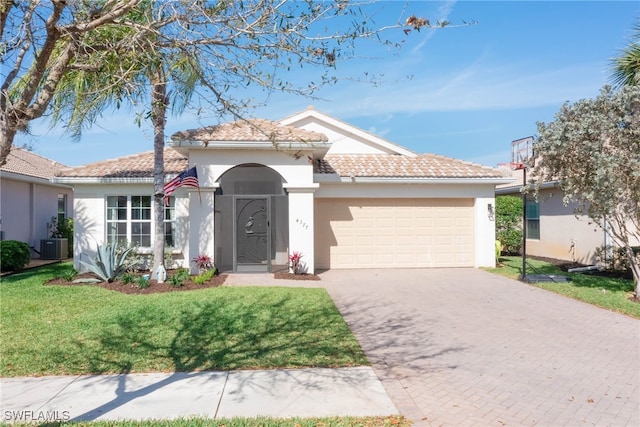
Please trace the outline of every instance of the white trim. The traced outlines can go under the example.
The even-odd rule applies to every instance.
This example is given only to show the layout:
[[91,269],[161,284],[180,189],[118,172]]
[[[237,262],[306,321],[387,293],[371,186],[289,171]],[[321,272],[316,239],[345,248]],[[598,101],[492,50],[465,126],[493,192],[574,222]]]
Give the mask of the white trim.
[[192,148],[215,149],[261,149],[276,150],[281,149],[280,147],[296,149],[306,149],[329,148],[331,144],[327,142],[317,141],[274,141],[211,141],[206,143],[202,141],[192,140],[185,140],[187,141],[169,142],[167,145],[173,148]]
[[[507,187],[496,189],[496,195],[506,195],[516,193],[522,194],[522,189],[527,185],[521,185],[515,186]],[[560,181],[551,181],[549,182],[545,182],[538,187],[540,189],[558,188],[560,185]]]
[[70,186],[60,184],[57,182],[57,178],[47,178],[31,176],[12,172],[6,171],[2,171],[0,174],[0,178],[7,179],[11,179],[17,181],[39,184],[55,186],[56,187],[71,189]]
[[305,185],[291,184],[283,183],[282,187],[289,193],[302,193],[315,192],[320,186],[320,184],[314,183],[315,184]]
[[501,184],[511,182],[512,178],[497,177],[493,178],[440,178],[390,177],[342,177],[332,174],[314,174],[314,182],[323,183],[342,183],[346,184],[353,183],[373,183],[380,184],[384,183],[395,184],[401,183],[408,184],[430,184],[434,183],[441,184],[480,184],[484,185],[489,184]]
[[149,177],[112,178],[106,177],[57,177],[52,179],[52,182],[72,185],[77,184],[153,184],[154,182],[153,178]]

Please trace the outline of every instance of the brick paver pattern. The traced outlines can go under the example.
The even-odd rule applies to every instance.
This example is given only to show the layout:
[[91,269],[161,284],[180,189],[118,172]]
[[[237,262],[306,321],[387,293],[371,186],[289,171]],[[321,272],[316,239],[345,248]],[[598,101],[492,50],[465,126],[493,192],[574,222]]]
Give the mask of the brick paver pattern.
[[[331,270],[326,273],[327,288],[358,339],[398,409],[418,426],[640,426],[640,321],[515,281],[473,269],[434,269],[399,271],[374,270],[367,273],[342,271],[333,278]],[[370,274],[369,281],[362,274]]]

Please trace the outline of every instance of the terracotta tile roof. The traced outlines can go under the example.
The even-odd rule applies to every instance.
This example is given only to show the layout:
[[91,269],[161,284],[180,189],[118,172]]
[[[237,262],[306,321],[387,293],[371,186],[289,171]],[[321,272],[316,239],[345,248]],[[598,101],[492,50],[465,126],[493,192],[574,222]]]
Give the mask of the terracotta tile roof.
[[[426,154],[414,157],[383,154],[361,154],[355,155],[340,154],[329,155],[315,164],[314,172],[322,174],[336,174],[342,177],[348,177],[352,176],[363,177],[396,178],[492,178],[509,176],[497,169],[433,154]],[[64,177],[134,178],[148,178],[153,176],[153,152],[149,151],[135,155],[128,156],[61,170],[58,175]],[[172,174],[184,171],[188,166],[188,159],[172,148],[165,148],[165,173]]]
[[177,132],[171,136],[172,141],[201,141],[207,143],[212,142],[235,141],[268,142],[266,141],[285,142],[299,142],[304,141],[325,142],[329,140],[324,134],[297,128],[292,126],[283,125],[279,123],[263,119],[251,119],[249,120],[241,120],[229,123]]
[[499,165],[498,170],[502,171],[505,176],[514,178],[515,180],[513,182],[505,184],[500,184],[496,186],[496,190],[507,189],[513,189],[514,192],[519,193],[521,188],[524,184],[524,175],[523,170],[512,170],[510,165]]
[[[153,151],[149,151],[133,155],[107,160],[76,167],[61,170],[58,176],[65,177],[89,177],[112,178],[141,178],[153,176],[153,164],[154,160]],[[179,153],[172,148],[165,148],[164,154],[165,174],[179,173],[187,169],[188,165],[188,158]]]
[[397,155],[381,154],[363,154],[359,155],[337,154],[327,156],[316,164],[314,172],[322,174],[337,174],[342,177],[348,177],[353,176],[358,177],[433,178],[497,178],[506,176],[501,172],[493,168],[451,158],[432,154],[425,154],[413,157]]
[[0,170],[3,172],[9,172],[26,176],[47,179],[54,177],[60,169],[68,167],[65,165],[23,149],[17,148],[12,148],[5,164]]

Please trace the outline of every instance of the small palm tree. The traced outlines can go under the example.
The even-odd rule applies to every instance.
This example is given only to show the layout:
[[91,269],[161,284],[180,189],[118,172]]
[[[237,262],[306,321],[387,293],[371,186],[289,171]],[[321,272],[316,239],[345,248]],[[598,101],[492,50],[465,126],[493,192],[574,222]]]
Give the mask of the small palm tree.
[[620,56],[612,60],[612,77],[613,83],[616,87],[640,85],[640,20],[634,27],[634,33],[632,37],[631,42],[627,48],[622,51]]
[[[80,137],[83,127],[91,125],[103,111],[110,107],[119,107],[122,102],[134,104],[150,100],[150,107],[146,117],[152,121],[154,132],[154,170],[153,174],[155,213],[154,221],[153,274],[162,265],[164,258],[164,146],[167,109],[171,106],[174,112],[179,114],[184,110],[195,90],[199,75],[188,55],[170,55],[157,48],[158,33],[141,31],[140,27],[154,20],[152,5],[144,1],[125,17],[132,23],[139,26],[115,25],[90,34],[92,43],[112,43],[114,48],[84,56],[85,66],[64,76],[52,101],[54,124],[64,113],[68,114],[68,125],[73,135]],[[136,43],[129,43],[130,39],[135,39]],[[171,92],[174,96],[170,101]]]

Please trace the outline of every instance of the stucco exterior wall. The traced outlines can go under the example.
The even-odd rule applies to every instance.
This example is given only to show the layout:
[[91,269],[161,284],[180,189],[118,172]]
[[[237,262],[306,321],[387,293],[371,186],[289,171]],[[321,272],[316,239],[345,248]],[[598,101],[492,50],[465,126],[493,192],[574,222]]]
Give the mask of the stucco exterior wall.
[[313,184],[313,166],[308,162],[307,154],[301,153],[299,159],[285,152],[275,151],[223,150],[191,149],[189,156],[190,165],[197,164],[199,181],[201,188],[214,187],[220,176],[230,169],[239,165],[251,163],[255,163],[269,167],[279,173],[286,183]]
[[25,242],[39,250],[40,244],[40,239],[45,239],[49,237],[49,226],[53,217],[57,217],[58,211],[58,194],[65,194],[67,198],[67,217],[73,217],[73,191],[70,187],[52,185],[45,182],[36,182],[24,180],[9,179],[3,176],[0,182],[0,230],[4,231],[4,240],[16,240]]
[[496,266],[495,247],[495,214],[492,217],[489,213],[489,204],[495,213],[495,202],[494,196],[485,196],[483,197],[477,197],[474,204],[475,232],[476,251],[475,256],[475,267],[488,267],[492,268]]
[[[74,267],[81,271],[85,270],[78,261],[95,257],[97,246],[105,243],[106,196],[131,195],[153,196],[153,186],[140,184],[129,185],[125,184],[76,184],[75,190],[74,205],[75,220],[74,225]],[[188,188],[179,188],[173,194],[176,198],[176,219],[175,240],[178,246],[172,251],[177,266],[189,268],[189,205],[190,201]],[[141,248],[140,253],[147,255],[152,254],[152,248]],[[195,198],[197,204],[198,196],[196,191]]]
[[374,145],[364,139],[352,134],[350,135],[345,135],[345,131],[326,124],[321,124],[314,121],[310,118],[296,124],[297,127],[324,134],[332,144],[327,154],[338,154],[345,153],[352,154],[356,153],[365,154],[386,154],[392,152],[389,150],[382,150],[381,147]]
[[315,273],[314,241],[315,237],[314,222],[314,192],[318,185],[307,187],[288,187],[289,201],[289,249],[290,253],[297,252],[303,254],[303,261],[309,273]]
[[594,256],[597,248],[605,244],[605,231],[585,215],[575,216],[574,211],[577,206],[574,203],[564,206],[562,199],[562,192],[558,189],[545,189],[540,192],[539,197],[540,219],[540,239],[527,239],[527,254],[589,264],[596,262]]

